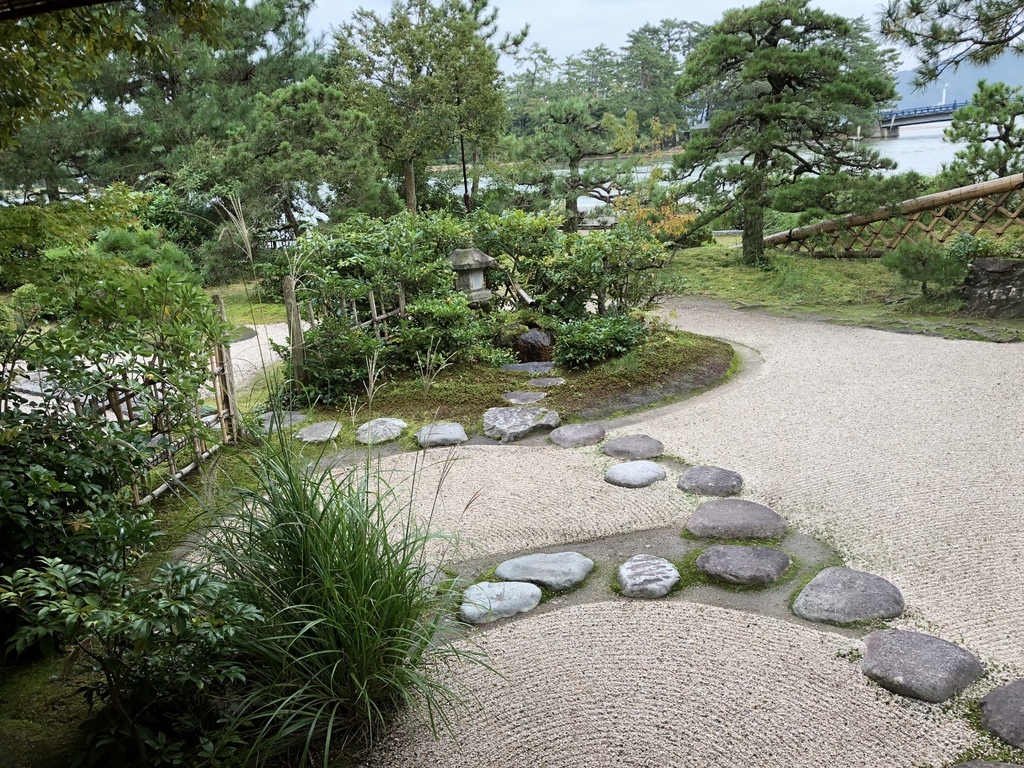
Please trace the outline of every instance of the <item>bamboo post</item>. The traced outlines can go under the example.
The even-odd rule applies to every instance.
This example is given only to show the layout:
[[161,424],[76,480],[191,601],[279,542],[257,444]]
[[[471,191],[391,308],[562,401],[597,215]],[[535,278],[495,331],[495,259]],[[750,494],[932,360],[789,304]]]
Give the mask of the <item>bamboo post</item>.
[[[227,433],[232,444],[237,443],[241,427],[241,420],[234,383],[233,364],[229,344],[218,344],[215,350],[215,357],[218,369],[215,375],[220,380],[223,401],[217,404],[218,410],[221,415],[222,425],[224,421],[223,411],[227,411]],[[226,322],[226,312],[224,303],[220,295],[214,295],[213,300],[222,320]]]
[[295,277],[289,276],[283,278],[283,291],[286,310],[294,380],[301,384],[306,384],[305,359],[305,349],[300,310],[296,300],[295,289]]
[[378,314],[373,290],[371,289],[368,294],[370,309],[370,322],[376,338],[380,338],[379,318]]

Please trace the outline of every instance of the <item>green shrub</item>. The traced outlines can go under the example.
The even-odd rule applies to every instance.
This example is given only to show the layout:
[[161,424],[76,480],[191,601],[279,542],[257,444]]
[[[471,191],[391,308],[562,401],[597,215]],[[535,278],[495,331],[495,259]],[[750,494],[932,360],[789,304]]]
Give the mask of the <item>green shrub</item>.
[[174,244],[162,240],[159,232],[155,230],[136,230],[110,229],[101,233],[93,247],[97,253],[103,256],[120,258],[132,266],[146,268],[159,264],[169,266],[186,273],[193,272],[193,266],[188,256]]
[[595,315],[563,323],[557,335],[554,353],[554,361],[557,365],[568,368],[587,368],[611,358],[624,354],[644,341],[646,328],[642,321],[629,315],[615,315],[599,316]]
[[[349,395],[359,394],[367,377],[367,359],[383,352],[384,344],[369,331],[353,328],[348,318],[327,318],[318,324],[318,328],[305,333],[306,353],[307,395],[326,404],[343,404]],[[288,350],[283,350],[286,358]]]
[[927,240],[916,243],[904,241],[896,249],[885,254],[881,260],[883,265],[895,271],[908,281],[920,284],[922,296],[931,296],[931,287],[949,288],[962,282],[967,272],[972,246],[962,241],[955,247],[946,247]]

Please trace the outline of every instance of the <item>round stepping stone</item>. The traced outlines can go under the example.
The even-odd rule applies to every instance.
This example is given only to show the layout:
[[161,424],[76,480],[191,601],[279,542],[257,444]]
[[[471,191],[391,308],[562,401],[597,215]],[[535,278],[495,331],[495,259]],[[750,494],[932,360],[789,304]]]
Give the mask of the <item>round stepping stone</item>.
[[696,567],[711,578],[732,584],[743,585],[766,585],[776,582],[789,567],[792,561],[788,554],[776,548],[760,546],[715,545],[705,550],[696,560]]
[[421,447],[425,448],[456,445],[467,441],[468,437],[463,426],[459,423],[449,422],[438,422],[425,425],[415,433],[418,442]]
[[605,472],[605,481],[613,485],[628,488],[640,488],[647,487],[658,481],[665,479],[667,475],[663,467],[651,461],[631,461],[614,465]]
[[536,378],[527,382],[527,386],[539,388],[547,388],[561,386],[566,383],[564,379],[560,378]]
[[378,418],[358,426],[356,436],[358,441],[363,444],[372,445],[397,439],[408,424],[402,420],[390,418]]
[[617,578],[623,596],[642,598],[659,598],[665,596],[680,581],[680,574],[673,564],[663,558],[646,554],[639,554],[622,564],[617,571]]
[[741,475],[733,471],[724,469],[714,466],[697,466],[686,469],[682,474],[678,482],[678,486],[681,490],[698,495],[721,497],[735,496],[741,491],[743,482]]
[[547,396],[547,392],[517,392],[504,393],[502,396],[506,401],[516,405],[527,405],[535,403],[543,399]]
[[982,711],[982,726],[991,733],[1014,747],[1024,748],[1024,679],[1019,679],[1006,685],[998,687],[980,699],[980,704]]
[[631,460],[652,459],[658,457],[664,450],[664,443],[646,435],[638,434],[623,436],[611,439],[604,444],[601,449],[604,454],[617,458]]
[[750,501],[734,499],[715,499],[701,503],[686,524],[686,528],[692,535],[702,538],[741,539],[774,539],[785,535],[787,524],[784,518],[769,508]]
[[604,439],[606,433],[604,428],[597,424],[585,423],[587,424],[575,424],[562,426],[552,431],[548,437],[551,442],[563,448],[572,448],[596,445]]
[[904,612],[905,602],[899,589],[880,576],[844,567],[831,567],[823,570],[813,578],[801,592],[794,602],[793,611],[796,615],[810,621],[843,624],[866,620],[896,618]]
[[559,553],[536,553],[511,559],[503,562],[494,571],[496,577],[505,581],[530,582],[553,591],[561,591],[575,586],[582,582],[594,567],[594,561],[576,552],[561,552]]
[[530,362],[524,363],[506,364],[501,366],[501,370],[509,372],[519,372],[528,373],[532,375],[537,375],[545,373],[551,373],[554,369],[554,362]]
[[559,415],[553,411],[538,407],[521,406],[491,408],[485,411],[483,418],[484,432],[487,437],[498,439],[503,443],[511,442],[521,438],[538,429],[558,427],[560,420]]
[[460,608],[460,615],[464,621],[475,624],[484,624],[530,611],[538,605],[542,596],[541,588],[534,584],[510,581],[497,583],[483,582],[472,585],[464,591],[462,604]]
[[944,702],[984,675],[984,668],[979,659],[966,650],[943,639],[922,633],[899,630],[882,630],[871,633],[866,639],[866,650],[861,666],[863,673],[883,687],[899,695],[934,703]]
[[302,428],[296,434],[296,438],[307,443],[317,443],[326,442],[334,439],[342,432],[342,423],[335,421],[323,421]]
[[307,414],[294,411],[285,411],[280,413],[268,412],[261,414],[258,418],[262,426],[262,432],[267,433],[275,429],[284,429],[293,427],[307,419]]

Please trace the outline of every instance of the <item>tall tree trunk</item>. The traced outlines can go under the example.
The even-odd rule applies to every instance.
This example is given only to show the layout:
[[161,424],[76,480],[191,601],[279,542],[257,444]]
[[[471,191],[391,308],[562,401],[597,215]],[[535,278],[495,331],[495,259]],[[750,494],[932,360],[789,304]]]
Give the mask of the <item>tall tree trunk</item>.
[[766,203],[767,185],[764,173],[761,169],[767,166],[768,158],[766,153],[758,152],[754,159],[754,167],[751,175],[741,192],[741,210],[743,218],[742,253],[744,263],[753,266],[763,266],[765,262],[764,251],[764,208]]
[[464,190],[464,204],[467,213],[471,212],[471,198],[469,188],[464,137],[460,132],[459,138],[461,158],[462,171]]
[[414,163],[412,159],[407,159],[404,163],[404,177],[406,201],[407,210],[413,213],[417,212],[417,201],[415,181],[415,174]]
[[480,184],[479,161],[479,151],[475,148],[472,154],[473,172],[472,183],[470,195],[472,200],[474,200],[478,197]]
[[579,227],[580,215],[578,204],[578,195],[580,183],[580,175],[579,171],[580,159],[574,158],[569,160],[569,169],[565,202],[567,217],[563,228],[564,232],[577,232]]

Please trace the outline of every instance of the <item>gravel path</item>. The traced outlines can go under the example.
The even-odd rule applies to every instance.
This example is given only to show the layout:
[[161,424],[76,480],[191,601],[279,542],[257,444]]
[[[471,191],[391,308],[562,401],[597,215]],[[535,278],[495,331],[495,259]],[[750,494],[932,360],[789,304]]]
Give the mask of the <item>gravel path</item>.
[[283,323],[255,326],[256,335],[249,339],[232,343],[230,347],[233,367],[236,392],[240,394],[257,385],[265,368],[279,362],[282,358],[270,347],[270,341],[281,345],[285,344],[288,337],[287,323]]
[[[688,401],[608,423],[609,436],[643,431],[665,442],[666,452],[692,463],[712,463],[741,472],[746,482],[743,497],[773,506],[799,530],[829,541],[852,564],[890,578],[904,591],[909,607],[904,623],[962,643],[991,663],[1024,667],[1024,612],[1020,608],[1024,570],[1024,347],[894,334],[734,310],[717,303],[687,298],[666,307],[665,316],[680,328],[730,340],[742,349],[748,365],[731,383]],[[460,674],[477,702],[456,726],[456,737],[436,744],[418,727],[405,730],[371,762],[376,766],[565,766],[585,755],[588,766],[889,766],[944,765],[975,737],[944,708],[902,700],[868,684],[856,666],[836,656],[861,642],[780,620],[680,601],[652,604],[611,599],[525,617],[477,634],[504,680],[472,669]],[[670,480],[639,491],[614,488],[601,479],[610,460],[591,448],[461,446],[436,505],[426,492],[445,472],[441,452],[430,452],[420,478],[419,512],[437,528],[461,534],[467,556],[503,553],[685,522],[693,503]],[[401,478],[414,459],[408,453],[384,460]]]

